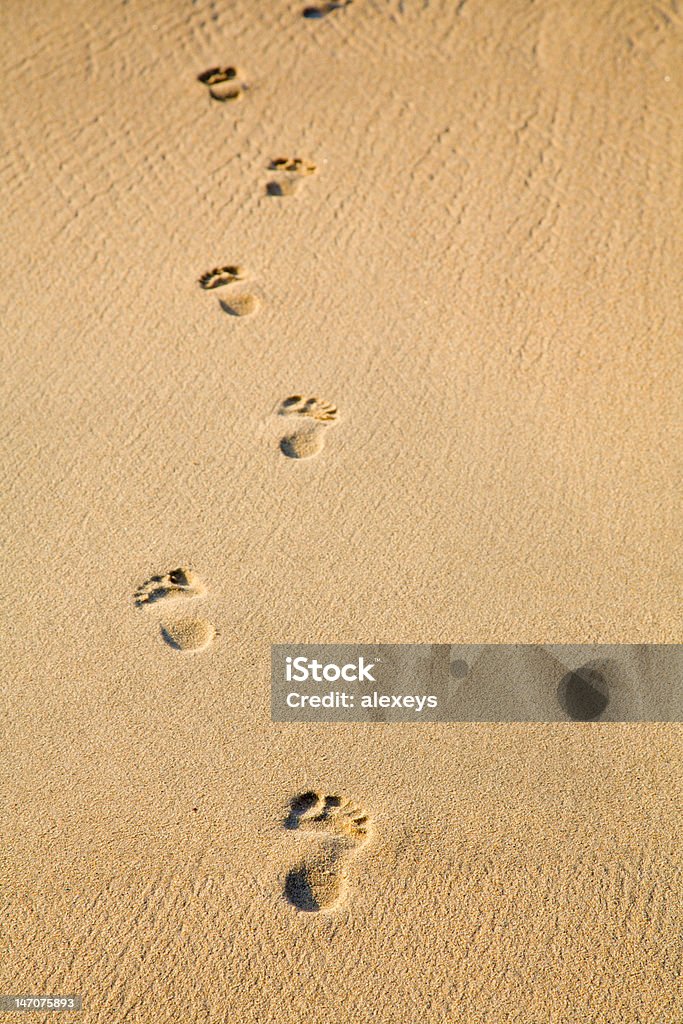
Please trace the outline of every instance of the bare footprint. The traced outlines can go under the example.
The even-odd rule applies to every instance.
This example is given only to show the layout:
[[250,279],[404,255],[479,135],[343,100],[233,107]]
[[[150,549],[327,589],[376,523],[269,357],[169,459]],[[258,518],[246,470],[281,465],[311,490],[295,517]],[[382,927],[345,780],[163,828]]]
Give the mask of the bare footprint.
[[243,279],[245,275],[244,268],[238,265],[228,265],[215,268],[203,274],[199,279],[199,284],[202,289],[207,290],[212,290]]
[[313,175],[318,169],[312,161],[297,157],[278,157],[270,161],[269,170],[276,172],[281,176],[277,179],[269,181],[266,186],[266,193],[270,196],[287,196],[295,194],[299,189],[301,177]]
[[233,66],[221,66],[208,69],[197,76],[199,82],[208,87],[211,98],[219,102],[233,101],[242,98],[245,86],[238,83],[238,70]]
[[317,455],[322,449],[324,445],[326,425],[337,420],[337,410],[334,405],[314,397],[298,395],[292,395],[281,402],[277,410],[279,415],[291,418],[297,424],[280,438],[280,450],[287,458],[304,459]]
[[349,860],[367,839],[369,828],[369,817],[358,805],[340,795],[321,795],[313,791],[307,791],[291,799],[289,814],[284,822],[285,828],[312,834],[317,841],[287,874],[284,887],[286,897],[298,910],[310,912],[333,909],[343,897],[346,883],[346,871]]
[[[214,290],[221,287],[243,281],[246,276],[246,271],[242,266],[235,264],[215,268],[203,274],[199,279],[198,283],[203,290]],[[219,305],[224,312],[231,316],[242,317],[253,315],[259,307],[260,301],[257,295],[243,292],[232,295],[229,300],[219,300]]]
[[209,621],[202,619],[191,619],[187,618],[160,625],[162,636],[166,643],[175,650],[183,652],[197,651],[207,647],[213,641],[215,634],[215,627]]
[[161,601],[194,598],[202,596],[206,590],[205,586],[190,569],[181,567],[170,571],[166,574],[153,576],[139,587],[135,595],[135,605],[141,607]]

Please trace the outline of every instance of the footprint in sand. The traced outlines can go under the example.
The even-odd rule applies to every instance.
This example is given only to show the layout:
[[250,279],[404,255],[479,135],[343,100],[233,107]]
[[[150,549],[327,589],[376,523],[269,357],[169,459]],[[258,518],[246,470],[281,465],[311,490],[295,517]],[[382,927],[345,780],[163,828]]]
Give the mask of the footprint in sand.
[[[155,575],[140,586],[135,594],[135,606],[142,608],[159,603],[163,606],[170,602],[187,601],[204,596],[207,589],[192,570],[181,567],[160,575]],[[200,650],[208,646],[215,636],[215,628],[212,623],[202,619],[186,618],[160,624],[161,634],[165,642],[175,650],[185,652]]]
[[295,157],[279,157],[270,161],[268,169],[277,173],[279,177],[268,182],[266,186],[266,195],[282,197],[295,194],[299,187],[301,178],[316,173],[317,169],[314,163],[306,159]]
[[198,80],[208,88],[210,97],[217,102],[225,102],[234,101],[242,98],[246,86],[240,80],[238,69],[233,66],[220,66],[210,68],[197,76]]
[[367,840],[370,825],[368,816],[358,805],[340,795],[321,795],[313,791],[307,791],[291,799],[289,814],[284,822],[285,828],[311,834],[311,841],[303,857],[287,874],[284,887],[286,897],[298,910],[312,912],[333,909],[344,895],[348,861]]
[[281,402],[277,410],[278,415],[289,417],[297,424],[280,438],[280,450],[287,458],[300,459],[309,458],[319,453],[324,445],[325,431],[328,425],[337,419],[337,410],[335,406],[318,398],[299,395],[292,395]]
[[[203,290],[210,291],[245,280],[246,272],[242,266],[235,264],[220,266],[206,272],[199,278],[198,283]],[[231,290],[230,298],[219,300],[219,306],[228,315],[240,317],[250,316],[257,311],[260,301],[256,295],[251,293],[239,292],[234,295]]]

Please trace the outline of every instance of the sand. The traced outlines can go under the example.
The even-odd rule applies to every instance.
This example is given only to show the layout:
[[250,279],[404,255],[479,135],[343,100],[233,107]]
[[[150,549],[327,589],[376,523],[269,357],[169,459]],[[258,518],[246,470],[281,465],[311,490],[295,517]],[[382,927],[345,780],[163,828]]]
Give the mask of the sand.
[[[366,0],[303,18],[303,3],[60,0],[6,3],[3,46],[2,447],[3,508],[1,823],[1,993],[83,994],[81,1021],[360,1024],[679,1024],[681,732],[676,724],[276,725],[269,720],[271,642],[672,643],[681,639],[676,466],[680,386],[682,18],[677,3]],[[154,577],[167,594],[141,604],[136,596]]]

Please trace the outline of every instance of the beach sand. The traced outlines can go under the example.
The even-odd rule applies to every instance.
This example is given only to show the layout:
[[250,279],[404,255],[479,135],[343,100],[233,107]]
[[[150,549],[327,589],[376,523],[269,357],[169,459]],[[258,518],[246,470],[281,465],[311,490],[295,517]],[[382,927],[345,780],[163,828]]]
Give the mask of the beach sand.
[[9,3],[3,48],[2,445],[3,538],[1,919],[9,949],[0,961],[0,993],[82,994],[82,1023],[331,1024],[679,1024],[681,726],[646,724],[271,724],[270,644],[291,642],[534,643],[674,643],[681,639],[676,473],[681,281],[680,148],[683,24],[677,3],[363,0],[314,18],[282,0]]

